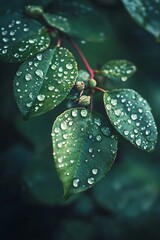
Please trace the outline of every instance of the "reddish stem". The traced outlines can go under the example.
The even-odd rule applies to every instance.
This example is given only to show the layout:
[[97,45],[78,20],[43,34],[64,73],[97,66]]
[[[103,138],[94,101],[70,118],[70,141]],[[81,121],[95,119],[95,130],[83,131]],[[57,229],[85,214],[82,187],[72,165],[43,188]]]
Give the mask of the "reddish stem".
[[107,91],[101,88],[97,87],[93,88],[98,91],[100,91],[104,93],[108,92]]
[[57,47],[60,47],[61,45],[62,39],[60,37],[57,42]]
[[94,72],[95,72],[90,66],[87,60],[83,54],[81,50],[78,45],[74,42],[75,41],[70,38],[70,42],[71,42],[74,48],[75,48],[81,59],[84,64],[84,65],[89,73],[90,75],[90,79],[93,79],[94,77]]

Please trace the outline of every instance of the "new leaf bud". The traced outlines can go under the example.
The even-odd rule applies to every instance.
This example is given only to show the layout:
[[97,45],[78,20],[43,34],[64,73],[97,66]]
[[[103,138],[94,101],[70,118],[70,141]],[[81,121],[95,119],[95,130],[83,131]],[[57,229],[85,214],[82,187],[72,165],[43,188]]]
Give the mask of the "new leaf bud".
[[75,84],[75,89],[79,92],[83,91],[85,87],[85,85],[83,81],[77,81]]
[[33,17],[37,17],[43,14],[43,8],[41,6],[35,5],[29,5],[25,7],[25,11],[29,16]]
[[94,79],[90,79],[88,82],[88,87],[91,88],[95,88],[97,84],[96,80]]
[[79,98],[78,103],[80,106],[88,106],[90,104],[91,98],[92,97],[85,95],[83,95]]

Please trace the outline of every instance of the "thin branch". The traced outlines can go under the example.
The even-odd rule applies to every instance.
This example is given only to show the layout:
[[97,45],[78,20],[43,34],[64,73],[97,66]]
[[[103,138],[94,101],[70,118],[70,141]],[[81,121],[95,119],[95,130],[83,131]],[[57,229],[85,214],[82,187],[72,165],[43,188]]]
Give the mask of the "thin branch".
[[100,91],[104,93],[106,93],[108,91],[99,87],[95,87],[94,89],[98,91]]

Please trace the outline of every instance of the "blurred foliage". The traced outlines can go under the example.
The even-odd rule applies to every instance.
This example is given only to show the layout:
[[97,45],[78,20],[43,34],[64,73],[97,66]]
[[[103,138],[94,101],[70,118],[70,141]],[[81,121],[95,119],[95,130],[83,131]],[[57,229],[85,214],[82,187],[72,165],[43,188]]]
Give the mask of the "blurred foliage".
[[[0,126],[1,131],[0,148],[1,155],[0,162],[0,214],[0,239],[5,240],[39,240],[44,239],[49,240],[84,239],[107,239],[111,240],[118,239],[152,239],[156,240],[160,239],[159,227],[160,223],[160,150],[158,141],[156,151],[150,154],[144,153],[130,145],[126,140],[120,138],[118,158],[108,176],[94,188],[64,203],[61,199],[62,191],[52,160],[51,154],[52,150],[50,132],[54,120],[65,108],[66,102],[58,107],[55,111],[25,122],[22,118],[17,108],[13,95],[12,85],[13,77],[18,67],[18,64],[10,65],[0,62],[0,104],[1,108],[0,115]],[[103,13],[111,26],[106,41],[99,43],[79,43],[88,60],[93,68],[97,66],[101,67],[104,63],[112,59],[127,59],[136,64],[137,72],[128,82],[122,83],[127,87],[135,89],[150,103],[159,129],[160,127],[160,113],[159,109],[160,97],[160,82],[159,78],[160,46],[151,35],[137,25],[129,16],[120,1],[107,1],[94,0],[95,7]],[[27,1],[1,1],[1,7],[0,12],[4,12],[9,7],[12,11],[21,7]],[[96,94],[95,99],[96,103],[94,107],[99,113],[105,111],[100,106],[101,94]],[[109,88],[115,87],[115,82],[111,80],[103,82]],[[75,55],[74,50],[70,49]],[[119,83],[118,87],[123,86]]]

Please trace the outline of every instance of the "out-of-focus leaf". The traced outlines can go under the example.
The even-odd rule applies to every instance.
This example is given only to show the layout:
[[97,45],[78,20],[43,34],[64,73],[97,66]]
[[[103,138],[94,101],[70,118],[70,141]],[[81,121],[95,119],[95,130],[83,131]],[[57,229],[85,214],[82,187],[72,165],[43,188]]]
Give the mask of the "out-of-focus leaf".
[[134,74],[136,70],[136,66],[132,63],[128,61],[124,60],[112,60],[103,65],[100,71],[101,74],[111,79],[119,80],[124,81],[125,81]]
[[139,24],[149,32],[155,36],[159,41],[160,38],[160,1],[158,0],[132,0],[134,1],[128,0],[122,0],[123,3],[129,13],[138,24]]
[[34,20],[29,19],[22,15],[18,13],[14,13],[12,14],[6,14],[5,16],[1,16],[0,19],[0,27],[1,25],[0,34],[0,59],[7,62],[20,62],[37,53],[38,52],[42,51],[48,47],[50,43],[50,38],[44,27],[41,24]]

